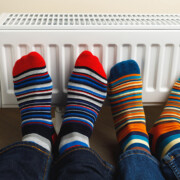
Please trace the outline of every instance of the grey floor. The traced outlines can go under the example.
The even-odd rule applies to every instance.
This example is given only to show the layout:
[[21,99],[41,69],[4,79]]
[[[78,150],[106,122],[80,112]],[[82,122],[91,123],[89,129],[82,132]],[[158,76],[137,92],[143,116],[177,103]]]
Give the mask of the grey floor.
[[[111,112],[111,110],[109,106],[104,106],[101,111],[95,126],[93,134],[90,140],[91,147],[105,160],[114,165],[115,165],[117,157],[118,157],[118,146],[115,134]],[[3,108],[1,109],[0,110],[0,148],[2,148],[10,144],[21,140],[21,133],[20,122],[21,124],[19,109],[11,108]],[[157,119],[160,114],[162,110],[163,106],[155,106],[151,107],[144,107],[146,116],[147,128],[149,130],[155,120]],[[54,110],[53,108],[52,115],[53,116],[55,115]]]

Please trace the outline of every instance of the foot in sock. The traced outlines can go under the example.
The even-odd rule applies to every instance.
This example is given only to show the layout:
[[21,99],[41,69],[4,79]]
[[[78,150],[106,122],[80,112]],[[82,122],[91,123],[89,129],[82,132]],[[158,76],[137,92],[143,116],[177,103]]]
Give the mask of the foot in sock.
[[114,122],[117,138],[120,145],[121,153],[132,149],[136,149],[143,150],[150,153],[149,148],[148,134],[147,134],[145,122],[145,118],[142,101],[142,81],[139,68],[137,64],[134,60],[127,60],[117,64],[112,68],[110,72],[110,76],[108,80],[109,86],[108,90],[108,94],[110,101]]
[[51,118],[51,108],[52,86],[52,81],[46,69],[46,65],[44,60],[42,56],[36,52],[32,52],[27,55],[16,61],[13,70],[13,77],[15,94],[18,102],[21,114],[22,124],[21,123],[22,129],[22,134],[23,136],[22,141],[30,141],[40,145],[49,151],[51,150],[51,145],[52,137],[54,130]]
[[64,118],[60,132],[60,136],[61,140],[60,141],[59,149],[60,155],[67,150],[74,147],[81,146],[89,147],[89,139],[92,133],[94,125],[105,98],[106,97],[107,85],[106,75],[101,64],[96,56],[93,56],[89,51],[85,51],[80,54],[77,60],[73,71],[70,77],[68,85],[68,90],[67,101],[65,111]]
[[162,159],[167,153],[177,148],[180,148],[180,78],[174,85],[170,94],[167,102],[162,113],[161,114],[159,119],[155,122],[153,126],[149,132],[150,138],[151,150],[152,154],[156,156],[158,159]]

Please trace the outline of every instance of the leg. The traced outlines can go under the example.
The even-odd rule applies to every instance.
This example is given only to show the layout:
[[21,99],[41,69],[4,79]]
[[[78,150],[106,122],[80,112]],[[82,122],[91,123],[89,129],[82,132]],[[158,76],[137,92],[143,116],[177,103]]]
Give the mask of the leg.
[[53,131],[53,126],[51,118],[51,108],[52,86],[52,82],[50,77],[46,69],[46,65],[44,60],[37,52],[33,52],[25,56],[24,56],[19,60],[16,63],[13,69],[14,85],[15,94],[20,107],[22,123],[22,127],[23,141],[31,141],[36,143],[43,147],[49,151],[51,151],[51,143]]
[[149,133],[150,133],[150,139],[152,153],[160,160],[161,160],[162,165],[162,169],[164,173],[164,176],[168,179],[180,179],[180,165],[179,167],[180,159],[179,155],[180,153],[180,123],[179,125],[180,119],[180,108],[179,110],[180,104],[180,78],[174,85],[170,94],[168,100],[164,109],[160,116],[160,117],[154,124]]
[[9,146],[0,150],[0,179],[5,180],[12,180],[10,179],[17,180],[30,180],[34,179],[39,180],[43,180],[48,179],[49,175],[49,172],[51,164],[52,158],[51,153],[42,147],[35,143],[22,141]]
[[75,67],[73,71],[69,80],[68,87],[67,103],[66,105],[64,118],[60,132],[60,137],[59,152],[60,156],[55,165],[55,171],[58,175],[54,179],[75,179],[79,180],[83,179],[111,179],[112,173],[112,167],[102,160],[89,146],[89,139],[92,133],[95,121],[96,121],[97,117],[106,96],[107,82],[105,73],[102,66],[99,61],[97,57],[93,56],[90,52],[84,51],[78,58],[75,64]]
[[68,94],[67,101],[64,118],[61,129],[60,134],[61,139],[59,149],[61,154],[68,149],[77,146],[82,146],[89,147],[89,139],[92,133],[95,121],[104,101],[106,95],[107,87],[107,82],[105,73],[102,66],[99,61],[97,57],[93,56],[89,51],[84,51],[78,58],[76,62],[75,67],[70,78],[68,86]]
[[23,134],[22,142],[17,143],[1,150],[0,153],[0,162],[1,166],[0,171],[0,179],[45,179],[47,178],[51,160],[51,146],[53,131],[53,126],[51,118],[51,104],[52,86],[52,82],[50,77],[47,71],[44,59],[36,52],[32,52],[18,60],[15,64],[13,71],[14,88],[18,103],[20,108],[22,123],[21,125],[22,129],[22,136]]
[[56,180],[65,180],[63,179],[70,180],[90,180],[94,179],[99,180],[112,180],[114,176],[114,167],[108,163],[103,160],[102,159],[97,153],[90,148],[81,146],[82,147],[75,147],[65,151],[62,155],[58,157],[56,161],[53,163],[51,175],[51,179]]
[[162,175],[160,171],[159,164],[157,160],[151,156],[149,148],[149,143],[147,131],[146,132],[145,118],[142,101],[142,81],[139,68],[136,62],[132,60],[128,60],[119,63],[114,66],[111,70],[109,80],[109,88],[108,92],[113,114],[115,128],[118,142],[119,142],[121,154],[119,158],[118,167],[118,172],[117,174],[118,178],[129,179],[163,179]]

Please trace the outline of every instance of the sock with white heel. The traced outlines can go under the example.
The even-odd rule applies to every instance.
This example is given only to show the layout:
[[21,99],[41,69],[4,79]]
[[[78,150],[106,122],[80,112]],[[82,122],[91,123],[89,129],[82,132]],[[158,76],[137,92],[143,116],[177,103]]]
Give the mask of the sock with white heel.
[[51,118],[51,106],[52,88],[53,88],[52,84],[52,80],[47,71],[45,62],[42,56],[36,52],[32,52],[27,55],[23,56],[21,59],[17,60],[14,66],[13,71],[14,90],[16,95],[20,110],[21,114],[22,124],[21,123],[22,131],[23,136],[22,141],[30,141],[35,143],[43,147],[49,151],[51,151],[51,146],[52,138],[54,130],[53,125]]

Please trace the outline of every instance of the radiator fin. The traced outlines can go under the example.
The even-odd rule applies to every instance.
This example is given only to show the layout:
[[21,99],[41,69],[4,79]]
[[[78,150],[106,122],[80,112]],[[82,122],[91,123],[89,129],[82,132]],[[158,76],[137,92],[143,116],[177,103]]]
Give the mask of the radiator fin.
[[146,48],[144,44],[138,44],[137,46],[136,53],[136,57],[133,59],[136,59],[139,66],[141,70],[141,75],[143,79],[144,69],[144,64],[145,60]]
[[165,46],[165,52],[163,64],[162,64],[164,72],[162,75],[163,79],[162,77],[162,81],[161,88],[164,89],[169,89],[171,77],[172,69],[172,62],[174,51],[174,46],[172,44],[168,44],[166,45]]
[[7,85],[7,91],[13,90],[13,85],[12,81],[13,83],[12,73],[12,69],[15,62],[14,59],[14,51],[13,46],[9,44],[5,44],[3,48],[4,50],[4,60],[9,63],[6,64],[6,68],[3,70],[5,70],[7,75],[4,80],[8,83],[6,83]]
[[148,86],[147,86],[149,91],[153,91],[155,90],[157,86],[156,86],[158,82],[157,81],[158,64],[159,57],[160,47],[160,46],[156,44],[152,44],[151,47],[150,52],[149,65],[148,78],[147,83],[148,81]]

